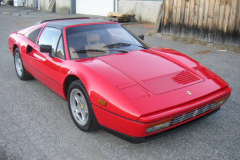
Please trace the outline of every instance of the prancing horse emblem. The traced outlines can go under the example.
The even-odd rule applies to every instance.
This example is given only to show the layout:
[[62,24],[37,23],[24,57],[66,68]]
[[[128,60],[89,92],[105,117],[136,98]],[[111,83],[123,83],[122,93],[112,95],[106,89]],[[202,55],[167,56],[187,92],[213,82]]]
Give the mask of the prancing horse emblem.
[[193,94],[189,91],[186,92],[190,95],[191,95]]

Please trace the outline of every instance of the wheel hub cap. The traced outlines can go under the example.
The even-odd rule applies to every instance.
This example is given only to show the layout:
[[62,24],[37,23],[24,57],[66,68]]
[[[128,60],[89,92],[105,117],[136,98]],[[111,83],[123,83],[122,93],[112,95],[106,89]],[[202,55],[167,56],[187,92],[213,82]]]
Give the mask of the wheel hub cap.
[[88,108],[86,100],[82,92],[78,89],[74,89],[71,91],[70,98],[70,105],[73,115],[74,119],[81,125],[85,125],[87,123],[88,119]]
[[15,65],[17,73],[19,76],[22,76],[23,72],[23,66],[22,61],[18,52],[17,52],[15,56]]

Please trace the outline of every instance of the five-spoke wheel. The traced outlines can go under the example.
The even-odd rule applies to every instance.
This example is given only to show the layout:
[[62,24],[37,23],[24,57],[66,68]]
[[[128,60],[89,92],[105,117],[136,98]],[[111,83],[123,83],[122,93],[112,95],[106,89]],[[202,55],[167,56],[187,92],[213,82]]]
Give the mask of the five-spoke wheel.
[[75,80],[77,81],[72,82],[69,87],[68,90],[68,100],[69,110],[73,120],[75,123],[81,130],[86,131],[90,131],[94,130],[98,128],[98,124],[93,111],[88,95],[84,86],[80,80]]
[[84,125],[87,123],[88,119],[88,113],[89,115],[87,103],[85,98],[83,94],[79,89],[76,88],[72,90],[70,94],[70,104],[71,110],[75,119],[79,124]]
[[15,69],[18,76],[21,80],[27,80],[32,79],[32,76],[28,73],[24,67],[22,59],[20,52],[18,48],[16,48],[14,52],[14,59]]
[[15,54],[15,65],[16,71],[19,77],[20,76],[21,77],[23,73],[23,67],[22,60],[20,56],[20,54],[21,53],[17,52]]

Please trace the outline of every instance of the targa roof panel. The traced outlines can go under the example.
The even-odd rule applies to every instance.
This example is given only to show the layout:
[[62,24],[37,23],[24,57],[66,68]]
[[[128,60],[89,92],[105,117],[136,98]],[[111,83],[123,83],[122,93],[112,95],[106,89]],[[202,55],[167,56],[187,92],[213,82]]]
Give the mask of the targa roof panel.
[[80,24],[96,23],[107,22],[111,22],[107,20],[95,19],[78,19],[80,20],[73,19],[75,20],[70,19],[68,20],[62,20],[47,22],[49,23],[45,26],[51,27],[58,28],[56,29],[61,29],[61,30],[66,27],[69,26]]

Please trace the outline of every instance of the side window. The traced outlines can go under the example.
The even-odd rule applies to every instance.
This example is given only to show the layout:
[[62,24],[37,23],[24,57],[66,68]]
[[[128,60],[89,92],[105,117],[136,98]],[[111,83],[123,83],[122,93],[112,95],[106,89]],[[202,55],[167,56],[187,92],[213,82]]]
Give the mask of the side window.
[[56,50],[59,39],[61,35],[61,31],[59,29],[48,27],[46,27],[43,31],[39,39],[38,44],[39,45],[51,45],[52,47],[52,54],[55,55]]
[[55,56],[60,58],[63,59],[65,58],[63,46],[62,36],[59,41]]
[[26,37],[30,39],[32,41],[36,43],[37,39],[39,34],[42,29],[42,27],[37,29],[33,31],[31,31],[31,32],[26,34]]

